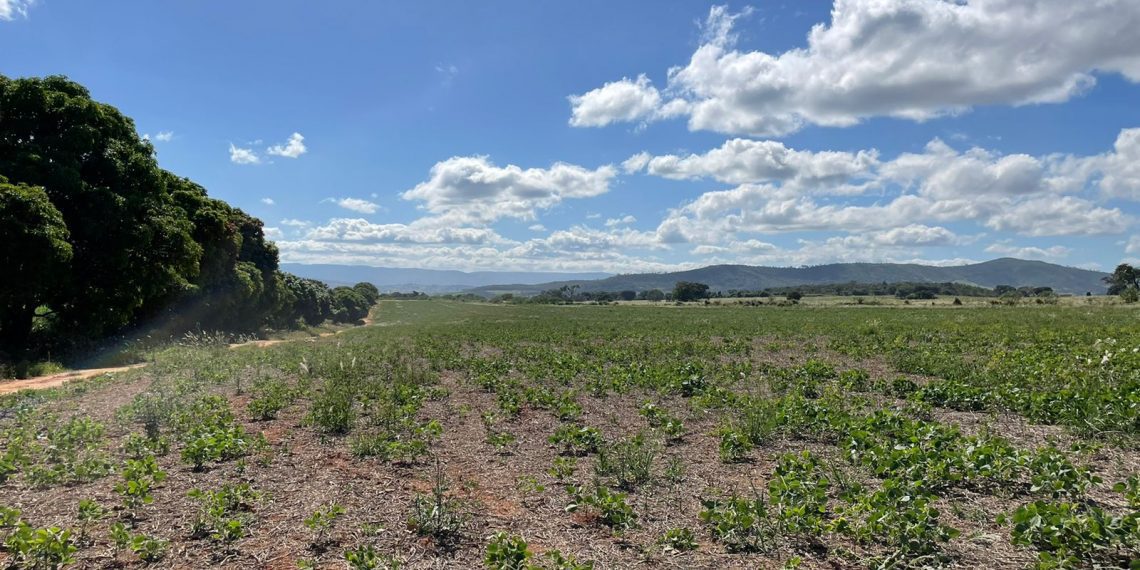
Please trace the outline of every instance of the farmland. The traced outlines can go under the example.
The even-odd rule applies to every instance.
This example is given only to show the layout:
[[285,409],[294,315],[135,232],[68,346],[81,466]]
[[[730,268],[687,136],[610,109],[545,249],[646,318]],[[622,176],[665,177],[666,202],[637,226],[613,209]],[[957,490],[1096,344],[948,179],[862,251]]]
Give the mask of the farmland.
[[210,337],[158,351],[146,368],[47,391],[6,396],[0,421],[0,511],[5,555],[13,566],[49,567],[68,560],[77,567],[408,568],[489,568],[1028,567],[1127,566],[1140,555],[1140,312],[1125,306],[1082,305],[1079,301],[1049,306],[798,306],[498,305],[433,301],[384,301],[373,310],[374,324],[330,337],[231,350]]

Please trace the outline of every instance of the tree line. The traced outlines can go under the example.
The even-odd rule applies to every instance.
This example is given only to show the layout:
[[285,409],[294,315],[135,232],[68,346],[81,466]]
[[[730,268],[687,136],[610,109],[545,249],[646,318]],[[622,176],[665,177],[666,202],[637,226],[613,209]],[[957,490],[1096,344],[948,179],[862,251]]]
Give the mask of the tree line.
[[252,331],[267,326],[281,328],[327,320],[349,321],[363,318],[379,294],[370,284],[329,289],[325,284],[278,271],[278,250],[265,236],[262,221],[209,195],[202,186],[159,167],[153,145],[139,135],[132,120],[110,105],[93,100],[85,87],[62,76],[12,79],[0,74],[0,272],[0,357],[14,358],[35,350],[78,351],[134,327],[156,327],[172,333],[190,329]]

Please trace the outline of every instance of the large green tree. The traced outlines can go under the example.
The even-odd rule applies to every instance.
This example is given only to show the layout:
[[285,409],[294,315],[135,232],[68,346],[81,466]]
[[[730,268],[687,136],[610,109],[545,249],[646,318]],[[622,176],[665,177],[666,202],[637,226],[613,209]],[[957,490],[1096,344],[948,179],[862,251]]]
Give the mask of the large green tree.
[[[15,183],[42,188],[38,201],[51,207],[64,231],[58,242],[69,246],[70,264],[53,266],[52,287],[38,287],[40,275],[23,267],[10,272],[13,291],[36,291],[36,297],[5,310],[4,317],[27,322],[28,303],[49,305],[53,311],[53,342],[97,340],[133,325],[174,333],[191,328],[253,330],[265,325],[292,326],[301,318],[314,324],[331,317],[331,296],[324,284],[304,283],[278,272],[278,249],[265,238],[262,221],[209,196],[203,187],[159,168],[152,145],[139,136],[131,120],[109,105],[94,101],[85,88],[62,77],[11,79],[0,75],[0,174]],[[0,218],[1,226],[25,227],[8,221],[18,214],[5,212]],[[26,328],[6,325],[4,335]]]
[[333,304],[332,313],[332,319],[336,322],[356,322],[366,317],[372,304],[354,288],[341,286],[331,290]]
[[132,121],[111,106],[92,100],[86,88],[63,77],[12,79],[0,76],[0,173],[14,182],[42,187],[65,221],[73,254],[69,275],[48,301],[57,312],[61,329],[80,337],[98,338],[159,310],[194,287],[203,251],[192,235],[194,227],[168,191],[151,144],[138,136]]
[[53,205],[42,188],[9,184],[6,178],[0,176],[0,266],[6,274],[0,281],[0,345],[19,352],[25,348],[30,334],[36,309],[42,304],[48,302],[59,287],[66,283],[68,265],[72,258],[72,249],[68,241],[69,234],[62,215]]
[[709,297],[709,286],[703,283],[682,281],[678,281],[675,285],[673,293],[673,299],[677,301],[693,301]]
[[1103,279],[1108,286],[1108,295],[1117,295],[1122,294],[1129,289],[1140,289],[1140,270],[1127,263],[1122,263],[1117,266],[1113,273]]

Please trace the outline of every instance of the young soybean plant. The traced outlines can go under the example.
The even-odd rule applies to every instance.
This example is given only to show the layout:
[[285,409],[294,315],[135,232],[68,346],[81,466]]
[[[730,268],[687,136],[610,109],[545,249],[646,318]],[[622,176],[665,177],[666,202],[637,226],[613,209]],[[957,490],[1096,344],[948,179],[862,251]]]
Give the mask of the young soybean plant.
[[151,492],[153,486],[165,480],[167,474],[157,466],[154,456],[151,455],[139,460],[127,459],[122,472],[123,481],[115,486],[116,492],[123,496],[124,505],[131,511],[132,516],[137,515],[137,510],[154,501]]
[[334,503],[330,503],[323,508],[319,508],[303,521],[305,525],[314,533],[313,546],[319,548],[325,546],[328,542],[328,534],[337,519],[345,513],[344,509],[341,505]]
[[84,542],[88,538],[87,531],[91,525],[104,517],[106,513],[104,509],[92,499],[83,499],[79,501],[78,510],[78,519],[80,523],[80,532],[79,541]]

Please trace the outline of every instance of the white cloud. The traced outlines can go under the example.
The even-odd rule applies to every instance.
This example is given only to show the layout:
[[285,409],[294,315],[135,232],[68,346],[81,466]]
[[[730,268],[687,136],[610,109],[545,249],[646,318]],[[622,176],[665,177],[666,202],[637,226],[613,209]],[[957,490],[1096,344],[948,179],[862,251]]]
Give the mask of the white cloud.
[[155,135],[154,140],[161,142],[168,142],[172,140],[175,134],[171,131],[160,131]]
[[[1128,179],[1133,163],[1121,158],[1131,155],[1131,134],[1140,130],[1125,129],[1117,141],[1115,152],[1087,157],[1054,155],[1040,158],[1022,154],[1005,155],[975,147],[961,153],[937,138],[927,144],[922,153],[904,153],[890,161],[881,161],[875,151],[816,152],[792,150],[775,141],[732,140],[704,154],[657,156],[644,161],[647,172],[670,178],[710,177],[740,185],[732,189],[707,192],[668,214],[657,230],[666,242],[719,243],[739,233],[894,230],[923,223],[972,222],[986,228],[1029,236],[1118,234],[1127,230],[1135,220],[1118,207],[1105,206],[1082,196],[1099,187],[1112,195],[1131,189]],[[840,201],[836,195],[864,196],[873,188],[880,197],[875,203]]]
[[1016,207],[992,216],[985,225],[999,231],[1010,231],[1029,236],[1082,235],[1098,235],[1123,233],[1132,223],[1133,219],[1117,208],[1110,209],[1096,206],[1090,201],[1070,196],[1066,196],[1059,198],[1039,198],[1020,203]]
[[496,166],[485,156],[452,157],[433,166],[428,180],[401,194],[402,199],[422,202],[421,208],[434,215],[437,223],[445,225],[486,224],[505,218],[535,220],[537,210],[547,210],[570,198],[589,198],[609,192],[609,182],[617,173],[613,166],[605,166],[591,170],[573,164],[557,163],[547,169],[539,168],[524,169],[514,165]]
[[306,228],[312,225],[312,222],[295,219],[284,219],[279,222],[280,225],[287,226],[295,228]]
[[229,149],[231,162],[242,165],[254,164],[258,164],[261,162],[260,157],[257,156],[252,149],[236,147],[234,144],[230,143]]
[[605,227],[614,227],[624,225],[628,225],[636,222],[637,221],[636,217],[630,215],[626,215],[618,218],[610,218],[605,221]]
[[528,226],[528,230],[535,232],[546,232],[547,228],[541,224],[533,224]]
[[1136,83],[1140,78],[1140,3],[1129,1],[1074,2],[1070,0],[985,0],[959,1],[929,0],[835,0],[829,23],[813,26],[805,46],[777,54],[737,49],[733,32],[737,17],[722,7],[713,7],[704,25],[704,38],[686,65],[669,69],[667,87],[659,92],[643,74],[635,81],[624,79],[571,98],[573,126],[603,126],[616,121],[643,121],[681,113],[688,114],[690,129],[779,137],[807,125],[850,126],[870,117],[886,116],[920,120],[967,111],[975,105],[1017,105],[1064,102],[1087,91],[1096,83],[1095,73],[1117,73]]
[[650,153],[646,152],[642,152],[632,156],[624,161],[623,160],[622,167],[623,171],[627,174],[632,174],[643,170],[648,164],[652,157]]
[[645,75],[641,75],[635,80],[624,78],[619,81],[611,82],[581,95],[573,95],[568,98],[572,108],[571,125],[581,127],[595,127],[604,126],[614,122],[624,122],[644,119],[657,112],[661,104],[660,94]]
[[379,205],[364,199],[352,198],[329,198],[324,201],[330,201],[343,208],[348,210],[366,214],[371,214],[375,213],[380,209]]
[[[560,249],[548,241],[538,240],[515,246],[500,246],[477,244],[378,243],[358,241],[324,241],[303,239],[277,242],[284,262],[360,264],[378,266],[440,268],[468,270],[587,271],[629,272],[633,271],[656,272],[695,268],[696,263],[665,263],[648,256],[637,256],[624,253],[611,246],[589,246],[588,242],[575,249]],[[563,236],[556,241],[574,241]]]
[[994,243],[985,248],[986,252],[1023,259],[1054,260],[1066,257],[1071,253],[1071,249],[1060,245],[1044,248],[1033,246],[1018,246],[1010,244],[1008,241],[1004,241]]
[[9,21],[13,20],[17,16],[26,18],[29,9],[36,4],[36,0],[0,0],[0,20]]
[[271,155],[280,156],[290,158],[297,158],[301,155],[307,152],[307,148],[303,142],[304,138],[300,133],[294,132],[289,138],[285,145],[275,145],[268,148],[267,153]]
[[1130,254],[1140,254],[1140,235],[1133,235],[1125,244],[1125,253]]
[[460,244],[485,244],[502,243],[506,241],[493,230],[486,228],[452,228],[426,227],[421,224],[374,224],[363,219],[334,218],[324,225],[312,228],[304,237],[309,240],[338,241],[436,244],[437,243]]
[[261,199],[260,202],[264,204],[264,205],[271,206],[275,205],[275,201],[271,198],[266,197]]
[[857,193],[863,190],[858,186],[850,186],[851,179],[867,176],[878,163],[878,151],[871,149],[855,153],[830,151],[816,152],[791,149],[776,141],[761,141],[732,138],[719,147],[703,154],[650,156],[644,153],[632,157],[623,163],[627,171],[645,168],[649,174],[672,179],[693,179],[710,177],[718,181],[735,184],[774,182],[793,183],[805,188],[827,188],[830,193]]
[[1106,197],[1140,201],[1140,128],[1121,129],[1112,151],[1092,157],[1054,157],[1058,169],[1068,177],[1064,181],[1072,186],[1079,185],[1089,178],[1100,177],[1098,187]]
[[274,227],[264,227],[264,234],[267,239],[274,240],[281,240],[285,238],[285,234],[280,228]]

